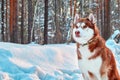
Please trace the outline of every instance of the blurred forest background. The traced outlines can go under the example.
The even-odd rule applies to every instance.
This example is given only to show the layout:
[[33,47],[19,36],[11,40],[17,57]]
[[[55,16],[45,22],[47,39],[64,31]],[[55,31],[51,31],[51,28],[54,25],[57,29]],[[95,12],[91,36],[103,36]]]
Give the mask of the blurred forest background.
[[75,14],[77,13],[80,14],[81,17],[87,17],[89,13],[93,13],[95,15],[97,22],[97,26],[99,27],[101,35],[103,36],[105,40],[107,40],[113,32],[114,30],[119,29],[120,31],[120,0],[0,0],[0,41],[6,42],[10,42],[17,43],[25,44],[33,42],[40,44],[46,44],[61,43],[65,43],[69,41],[71,37],[70,36],[70,23],[73,19]]

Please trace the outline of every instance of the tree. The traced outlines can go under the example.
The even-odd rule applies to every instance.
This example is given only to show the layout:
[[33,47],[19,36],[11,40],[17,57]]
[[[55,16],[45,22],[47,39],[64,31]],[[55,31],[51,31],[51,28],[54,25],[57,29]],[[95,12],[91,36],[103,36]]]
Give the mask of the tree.
[[17,0],[10,0],[10,41],[12,42],[16,42],[17,43],[18,41],[17,38],[18,40],[17,35],[18,37],[17,33],[17,29],[18,31],[17,26]]
[[[33,41],[34,41],[41,44],[54,43],[61,43],[66,42],[67,38],[68,39],[67,35],[69,32],[71,18],[73,21],[74,16],[76,13],[80,14],[80,17],[87,17],[90,12],[93,12],[96,18],[98,27],[100,28],[100,31],[103,37],[106,41],[108,39],[113,30],[118,29],[120,29],[119,24],[120,26],[120,4],[120,0],[49,0],[49,3],[48,0],[0,0],[0,13],[1,33],[1,37],[2,41],[8,41],[20,43],[24,44],[25,43],[29,43]],[[112,3],[111,5],[109,4]],[[44,4],[45,2],[45,6]]]
[[[103,38],[106,40],[110,37],[111,33],[110,19],[110,4],[111,0],[104,0],[104,28],[103,26],[104,29],[103,34]],[[107,31],[107,32],[106,33],[106,31]]]
[[74,0],[74,15],[72,16],[75,16],[76,12],[77,2],[78,1]]
[[55,24],[56,28],[55,37],[55,43],[60,43],[62,41],[62,37],[60,25],[60,0],[55,0]]
[[70,17],[72,17],[72,0],[70,0]]
[[[120,20],[120,0],[117,0],[118,6],[118,20]],[[120,26],[120,23],[118,23],[119,25],[118,26]],[[119,27],[119,28],[120,28],[120,27]]]
[[24,0],[21,0],[21,42],[23,45],[24,41]]
[[10,36],[9,31],[9,0],[6,0],[6,26],[5,33],[6,31],[5,36],[5,41],[9,41]]
[[31,41],[32,32],[31,34],[33,22],[33,9],[32,0],[28,0],[28,42],[29,44],[32,40]]
[[4,0],[2,0],[2,5],[1,9],[2,11],[1,10],[2,14],[1,17],[2,15],[2,23],[1,21],[2,29],[1,33],[2,35],[2,41],[4,41]]
[[44,44],[47,44],[48,42],[48,32],[47,34],[48,30],[48,0],[44,0],[45,6],[44,21]]

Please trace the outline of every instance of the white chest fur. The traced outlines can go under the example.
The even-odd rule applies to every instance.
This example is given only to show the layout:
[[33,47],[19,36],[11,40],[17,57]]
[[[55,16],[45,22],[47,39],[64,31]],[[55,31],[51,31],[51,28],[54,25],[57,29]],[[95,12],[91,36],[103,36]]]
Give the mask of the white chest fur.
[[89,48],[88,50],[88,45],[84,46],[80,46],[79,50],[81,54],[82,58],[82,60],[81,58],[78,62],[79,67],[81,72],[84,73],[88,80],[89,77],[88,72],[88,71],[93,73],[96,77],[98,80],[101,80],[100,75],[100,69],[102,62],[102,61],[101,57],[98,57],[94,59],[89,60],[88,58],[94,54],[96,54],[94,52],[90,52]]

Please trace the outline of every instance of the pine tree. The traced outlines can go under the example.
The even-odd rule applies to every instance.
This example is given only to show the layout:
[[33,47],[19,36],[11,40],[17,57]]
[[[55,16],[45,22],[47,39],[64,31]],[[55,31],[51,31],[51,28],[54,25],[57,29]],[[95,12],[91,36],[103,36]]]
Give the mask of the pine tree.
[[45,6],[44,21],[44,44],[47,44],[48,42],[48,0],[44,0]]
[[17,43],[18,41],[17,38],[18,40],[17,36],[18,38],[17,32],[18,28],[17,30],[18,26],[17,28],[17,0],[10,0],[10,41],[12,42],[16,42]]
[[32,33],[31,33],[33,22],[33,9],[32,0],[28,0],[28,42],[29,44],[32,40],[31,39]]
[[1,8],[2,12],[1,10],[2,14],[1,17],[2,15],[2,23],[1,21],[2,29],[1,33],[2,35],[2,41],[4,41],[4,0],[2,0],[2,4]]
[[23,45],[24,41],[24,0],[21,0],[21,42]]

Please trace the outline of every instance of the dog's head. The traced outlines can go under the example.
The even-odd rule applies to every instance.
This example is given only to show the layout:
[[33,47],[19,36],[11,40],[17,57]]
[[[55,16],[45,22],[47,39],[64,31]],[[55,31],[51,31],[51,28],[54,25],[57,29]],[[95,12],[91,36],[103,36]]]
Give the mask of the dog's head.
[[76,15],[75,16],[73,26],[73,39],[77,42],[81,44],[85,44],[86,43],[98,34],[97,27],[96,29],[95,23],[95,19],[93,15],[94,14],[90,14],[88,18],[79,18],[78,14]]

